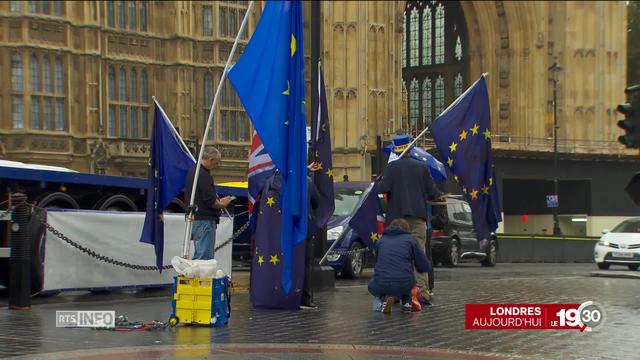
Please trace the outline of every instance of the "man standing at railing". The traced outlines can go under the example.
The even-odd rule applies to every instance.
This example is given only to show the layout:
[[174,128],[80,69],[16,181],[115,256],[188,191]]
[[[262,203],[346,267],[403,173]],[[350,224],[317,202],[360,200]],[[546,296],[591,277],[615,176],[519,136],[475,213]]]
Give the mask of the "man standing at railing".
[[[195,209],[192,230],[192,240],[194,241],[195,251],[193,259],[209,260],[214,258],[214,249],[217,226],[221,214],[221,210],[227,207],[231,201],[231,197],[218,198],[213,177],[209,172],[216,169],[221,159],[221,154],[215,147],[208,147],[204,150],[198,178],[194,203]],[[195,164],[189,171],[186,177],[184,193],[185,195],[185,202],[189,204],[196,168]]]

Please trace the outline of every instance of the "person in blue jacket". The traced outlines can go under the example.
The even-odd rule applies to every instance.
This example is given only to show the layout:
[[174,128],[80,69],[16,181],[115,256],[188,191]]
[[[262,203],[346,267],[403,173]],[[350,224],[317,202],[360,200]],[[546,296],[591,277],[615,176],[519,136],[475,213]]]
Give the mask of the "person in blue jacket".
[[406,220],[399,218],[391,222],[380,239],[373,245],[377,255],[377,260],[374,270],[374,275],[368,285],[368,290],[374,297],[374,310],[389,313],[394,302],[393,298],[397,297],[401,299],[403,312],[411,312],[411,290],[416,284],[416,278],[414,274],[414,266],[419,273],[426,273],[433,267],[419,246],[416,240],[410,233],[410,227]]

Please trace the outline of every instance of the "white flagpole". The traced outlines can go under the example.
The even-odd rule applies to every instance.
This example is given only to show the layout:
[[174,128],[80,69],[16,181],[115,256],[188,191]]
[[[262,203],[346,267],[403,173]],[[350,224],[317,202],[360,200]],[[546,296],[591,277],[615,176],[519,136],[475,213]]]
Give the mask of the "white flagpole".
[[[206,141],[207,140],[215,108],[218,102],[220,93],[226,79],[231,62],[235,54],[240,37],[246,27],[249,18],[255,1],[251,0],[249,4],[243,20],[238,32],[226,63],[212,103],[201,146],[196,166],[195,174],[189,204],[189,210],[193,207],[198,178]],[[185,230],[183,249],[183,257],[186,258],[190,255],[190,240],[192,228],[192,224],[194,216],[193,212],[188,210],[186,218],[187,224]]]

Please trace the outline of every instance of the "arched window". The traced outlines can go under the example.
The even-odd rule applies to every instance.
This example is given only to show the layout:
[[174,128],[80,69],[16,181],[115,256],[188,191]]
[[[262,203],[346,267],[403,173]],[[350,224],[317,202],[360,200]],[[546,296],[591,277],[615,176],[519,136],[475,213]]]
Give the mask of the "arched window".
[[412,9],[410,16],[409,39],[409,58],[410,66],[418,66],[419,56],[418,52],[419,50],[419,16],[418,9]]
[[51,69],[51,65],[48,57],[45,56],[43,59],[43,80],[44,92],[47,93],[52,93],[53,91],[52,76]]
[[108,135],[111,136],[115,137],[116,135],[116,110],[115,106],[111,105],[109,106],[108,125]]
[[413,78],[410,84],[409,93],[409,124],[412,129],[417,125],[419,116],[419,99],[420,95],[419,90],[419,85],[417,79]]
[[28,11],[31,13],[37,13],[38,11],[38,1],[28,1]]
[[60,95],[64,94],[64,81],[63,68],[62,61],[60,57],[57,57],[55,61],[55,82],[56,94]]
[[126,91],[126,72],[123,66],[120,68],[119,79],[119,100],[121,101],[125,101],[127,100]]
[[132,30],[136,30],[137,26],[137,21],[136,6],[135,1],[128,1],[128,7],[129,11],[128,13],[129,29]]
[[445,44],[445,10],[444,6],[441,2],[436,8],[435,27],[435,64],[444,64]]
[[432,83],[431,79],[427,77],[423,82],[422,93],[422,103],[423,111],[422,111],[424,119],[424,126],[430,125],[433,120],[432,117],[432,102],[433,98],[432,93]]
[[138,100],[138,94],[137,77],[137,73],[135,69],[134,68],[131,72],[130,77],[130,100],[134,102]]
[[113,67],[114,66],[110,66],[108,72],[108,94],[109,100],[113,100],[112,101],[116,100],[116,93],[115,88],[116,90],[116,80],[115,71]]
[[120,106],[120,117],[119,121],[120,127],[120,137],[122,138],[126,138],[127,136],[127,108],[124,106]]
[[110,27],[114,28],[115,26],[115,18],[114,5],[114,1],[107,1],[106,3],[107,21],[107,25]]
[[31,56],[30,65],[31,90],[32,93],[41,91],[39,73],[39,63],[38,58],[34,55]]
[[406,36],[408,28],[407,25],[407,19],[406,12],[403,17],[403,28],[404,30],[402,34],[401,52],[402,56],[401,58],[402,64],[402,68],[406,68],[406,59],[407,61],[406,53],[407,45],[406,40],[407,42],[407,36]]
[[148,81],[147,72],[144,70],[142,70],[141,75],[141,102],[145,103],[149,101],[148,88]]
[[140,4],[140,30],[143,31],[147,31],[147,5],[146,1],[142,1]]
[[31,128],[34,129],[39,129],[41,128],[40,107],[40,97],[36,96],[31,96]]
[[55,123],[55,130],[58,131],[64,131],[65,129],[65,115],[64,100],[62,99],[56,99],[56,107],[55,112],[56,116]]
[[[203,106],[202,110],[204,122],[203,123],[205,127],[208,121],[208,117],[210,112],[213,101],[213,79],[210,73],[206,72],[204,76],[203,89]],[[211,129],[208,135],[208,139],[214,139],[214,128],[213,124]]]
[[23,92],[23,67],[22,63],[21,56],[17,54],[13,54],[11,62],[11,86],[12,91],[17,92]]
[[118,1],[118,25],[121,29],[125,29],[126,25],[125,17],[126,13],[126,8],[125,1]]
[[134,138],[138,138],[138,110],[135,106],[130,109],[130,125],[131,137]]
[[53,2],[54,15],[59,16],[64,16],[64,1],[57,0]]
[[[405,52],[412,56],[414,29],[419,32],[419,64],[413,66],[410,58],[406,68],[402,68],[403,78],[409,85],[414,78],[420,84],[419,88],[422,92],[419,97],[418,116],[418,129],[422,129],[432,121],[466,88],[469,77],[469,63],[467,52],[469,47],[467,43],[468,35],[464,14],[459,1],[406,1],[404,15],[410,22],[405,29],[408,41],[402,45],[406,47]],[[408,121],[402,123],[404,127],[409,127],[412,120],[411,113],[411,103],[412,99],[410,90],[409,101]],[[415,12],[419,13],[419,26],[411,26]]]
[[422,24],[423,28],[422,35],[422,65],[432,65],[432,22],[431,11],[427,11],[425,10],[422,15]]
[[12,96],[12,107],[13,129],[24,129],[24,111],[23,100],[22,96]]
[[435,116],[437,117],[444,109],[445,100],[444,81],[441,75],[436,79],[435,88]]
[[11,2],[10,0],[10,11],[13,12],[20,12],[21,10],[21,5],[22,1],[16,1],[12,0]]
[[45,97],[44,100],[43,104],[44,102],[43,121],[44,119],[43,128],[45,130],[51,130],[52,128],[52,98],[50,97]]

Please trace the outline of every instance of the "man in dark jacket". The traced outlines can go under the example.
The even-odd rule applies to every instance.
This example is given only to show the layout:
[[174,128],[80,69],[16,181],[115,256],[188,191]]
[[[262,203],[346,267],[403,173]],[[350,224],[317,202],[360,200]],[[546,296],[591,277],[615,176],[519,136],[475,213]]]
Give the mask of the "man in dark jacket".
[[[426,207],[427,201],[435,199],[440,199],[444,196],[437,187],[427,167],[410,158],[410,151],[406,151],[404,156],[388,164],[385,169],[381,180],[373,191],[377,193],[388,193],[386,220],[388,224],[396,219],[404,219],[409,223],[410,231],[423,253],[426,253],[427,243],[427,224],[429,220]],[[426,303],[431,299],[428,283],[427,275],[416,272],[417,285],[420,289],[421,300]],[[408,134],[394,137],[394,145],[393,152],[399,156],[410,144],[411,140]]]
[[[194,220],[192,226],[192,240],[194,241],[195,251],[193,259],[208,260],[214,258],[215,235],[222,209],[228,206],[232,198],[228,196],[223,198],[219,198],[216,192],[214,180],[210,172],[218,166],[221,158],[220,152],[215,148],[209,147],[204,149],[200,170],[198,176],[194,203],[195,209]],[[185,203],[189,205],[196,169],[196,165],[188,171],[186,178],[184,191],[185,197]]]
[[374,304],[382,304],[385,297],[387,298],[380,310],[386,313],[390,312],[394,296],[401,298],[403,311],[411,312],[411,289],[415,286],[414,265],[419,273],[425,273],[432,267],[425,254],[409,231],[409,225],[404,219],[394,219],[384,233],[380,240],[375,243],[374,247],[377,253],[377,259],[373,276],[368,285],[369,292],[375,297]]

